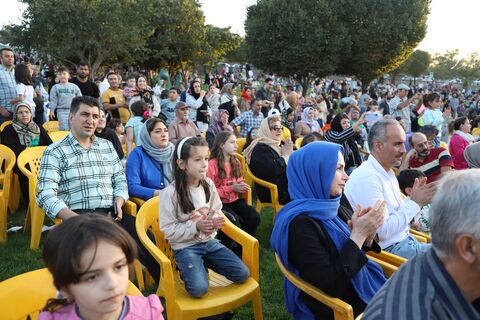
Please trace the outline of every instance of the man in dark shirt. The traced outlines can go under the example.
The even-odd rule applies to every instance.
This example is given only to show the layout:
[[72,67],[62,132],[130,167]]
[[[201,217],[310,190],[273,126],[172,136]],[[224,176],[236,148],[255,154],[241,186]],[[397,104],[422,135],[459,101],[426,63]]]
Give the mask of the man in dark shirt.
[[417,255],[400,268],[392,277],[377,293],[367,306],[362,318],[367,320],[398,319],[480,319],[480,212],[477,205],[480,200],[480,170],[475,169],[454,172],[447,175],[441,180],[439,188],[434,198],[429,212],[432,241],[432,248],[425,252]]
[[82,62],[78,64],[77,69],[76,77],[72,78],[69,82],[76,84],[80,88],[82,95],[86,96],[90,96],[99,99],[99,91],[98,87],[94,82],[89,79],[90,70],[88,65]]

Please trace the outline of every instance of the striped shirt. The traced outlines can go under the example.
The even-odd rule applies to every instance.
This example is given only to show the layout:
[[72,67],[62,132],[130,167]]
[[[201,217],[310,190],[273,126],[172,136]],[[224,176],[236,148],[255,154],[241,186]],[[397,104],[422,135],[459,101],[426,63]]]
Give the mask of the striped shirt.
[[440,147],[431,149],[428,156],[421,162],[416,156],[410,158],[408,166],[412,169],[416,169],[423,172],[427,177],[427,183],[435,181],[439,179],[441,174],[441,167],[448,167],[453,168],[454,166],[450,153],[444,147]]
[[473,305],[467,300],[434,251],[432,248],[426,252],[418,254],[399,269],[377,293],[366,308],[362,318],[367,320],[394,319],[427,319],[431,320],[438,319],[480,319],[480,315]]
[[17,98],[16,87],[16,83],[14,73],[14,68],[7,70],[4,66],[0,64],[0,106],[5,108],[12,113],[13,105],[9,102],[13,99]]
[[234,119],[231,123],[236,126],[241,126],[240,134],[242,137],[246,137],[248,133],[249,130],[254,127],[259,128],[261,123],[264,118],[264,116],[260,111],[257,116],[254,114],[252,110],[250,110],[243,113],[238,117]]
[[117,154],[112,144],[107,140],[93,136],[91,147],[86,150],[70,132],[67,137],[60,141],[49,146],[42,156],[38,181],[38,191],[36,199],[37,204],[52,218],[56,217],[60,210],[67,207],[71,210],[86,209],[109,208],[113,205],[114,197],[120,197],[128,201],[128,192],[125,173]]

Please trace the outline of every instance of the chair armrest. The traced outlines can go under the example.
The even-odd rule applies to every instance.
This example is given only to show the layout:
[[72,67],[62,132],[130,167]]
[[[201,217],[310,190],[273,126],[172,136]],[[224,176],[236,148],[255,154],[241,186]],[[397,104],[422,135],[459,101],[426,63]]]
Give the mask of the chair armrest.
[[412,236],[419,242],[423,243],[427,243],[427,239],[423,236],[421,236],[417,234],[411,233]]
[[221,230],[230,238],[242,246],[242,259],[249,269],[252,277],[258,282],[259,280],[259,247],[258,240],[241,229],[236,226],[232,223],[224,216],[225,220],[225,224]]
[[136,217],[137,215],[137,206],[136,204],[129,200],[128,199],[125,203],[123,208],[124,212],[132,216]]
[[384,273],[389,276],[398,269],[401,265],[407,261],[407,259],[388,252],[382,250],[381,253],[376,253],[372,251],[367,252],[367,257],[373,261],[374,261],[381,265],[384,270]]
[[413,236],[417,236],[421,237],[425,239],[427,243],[431,243],[431,237],[429,235],[422,232],[417,231],[413,229],[410,229],[409,231]]
[[139,209],[145,202],[146,201],[142,199],[137,197],[131,197],[130,196],[129,201],[131,201],[137,205],[137,209]]
[[251,187],[249,190],[241,194],[240,197],[244,199],[247,204],[251,206],[252,204],[252,192]]
[[254,182],[264,187],[269,189],[270,193],[271,203],[276,204],[278,204],[278,187],[274,184],[261,179],[253,175],[252,176]]
[[380,265],[384,272],[385,276],[389,278],[392,274],[398,270],[398,267],[393,265],[378,258],[367,255],[368,259],[375,262]]

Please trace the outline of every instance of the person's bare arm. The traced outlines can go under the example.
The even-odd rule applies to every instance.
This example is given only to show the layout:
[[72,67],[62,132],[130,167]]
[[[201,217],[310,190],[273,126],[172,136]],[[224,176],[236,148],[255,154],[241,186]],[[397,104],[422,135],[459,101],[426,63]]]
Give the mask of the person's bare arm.
[[58,212],[57,217],[63,220],[66,220],[72,217],[77,216],[77,213],[73,212],[73,211],[66,207],[65,207]]

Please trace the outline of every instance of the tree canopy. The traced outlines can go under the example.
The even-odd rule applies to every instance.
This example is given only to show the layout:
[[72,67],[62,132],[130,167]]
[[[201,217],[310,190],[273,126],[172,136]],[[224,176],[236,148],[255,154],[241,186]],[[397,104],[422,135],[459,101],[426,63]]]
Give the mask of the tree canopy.
[[253,63],[259,67],[281,75],[294,75],[298,78],[313,76],[325,76],[333,73],[358,76],[366,84],[376,77],[397,67],[405,61],[426,34],[426,22],[430,0],[340,0],[336,1],[320,0],[291,1],[287,0],[259,0],[257,4],[248,8],[245,26],[249,55]]

